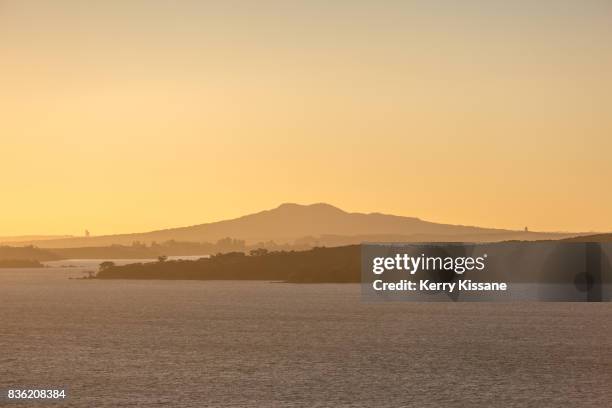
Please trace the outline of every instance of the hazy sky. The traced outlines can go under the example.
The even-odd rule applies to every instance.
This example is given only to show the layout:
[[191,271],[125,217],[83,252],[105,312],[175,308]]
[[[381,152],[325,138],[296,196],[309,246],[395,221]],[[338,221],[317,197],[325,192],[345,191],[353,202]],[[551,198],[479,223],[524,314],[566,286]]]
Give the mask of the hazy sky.
[[612,230],[612,4],[609,0],[481,1],[318,1],[60,1],[0,0],[0,168],[1,180],[0,235],[36,233],[81,233],[87,227],[94,234],[140,231],[212,221],[273,207],[283,202],[328,202],[351,211],[376,211],[414,216],[441,222],[540,230]]

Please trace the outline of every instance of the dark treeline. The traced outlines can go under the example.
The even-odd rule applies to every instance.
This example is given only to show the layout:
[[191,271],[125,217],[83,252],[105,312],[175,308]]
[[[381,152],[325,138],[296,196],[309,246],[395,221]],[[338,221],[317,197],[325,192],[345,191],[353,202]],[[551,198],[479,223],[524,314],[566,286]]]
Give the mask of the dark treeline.
[[358,245],[330,248],[316,248],[305,251],[269,251],[265,249],[252,250],[248,255],[242,252],[225,253],[194,261],[169,261],[161,260],[157,262],[132,264],[121,266],[116,266],[108,262],[102,265],[96,277],[102,279],[174,279],[197,280],[264,280],[302,283],[329,282],[360,282],[360,249]]

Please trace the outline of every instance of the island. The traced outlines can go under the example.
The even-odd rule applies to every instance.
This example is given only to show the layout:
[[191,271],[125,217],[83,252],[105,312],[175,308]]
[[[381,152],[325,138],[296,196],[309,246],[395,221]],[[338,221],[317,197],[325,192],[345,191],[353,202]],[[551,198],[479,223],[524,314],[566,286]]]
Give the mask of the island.
[[110,262],[104,262],[96,276],[97,279],[152,279],[215,280],[261,280],[300,283],[339,283],[360,282],[360,247],[356,245],[329,248],[315,248],[305,251],[269,251],[265,249],[255,249],[246,254],[242,252],[233,252],[215,255],[197,260],[167,260],[163,256],[156,262],[136,263],[118,266]]

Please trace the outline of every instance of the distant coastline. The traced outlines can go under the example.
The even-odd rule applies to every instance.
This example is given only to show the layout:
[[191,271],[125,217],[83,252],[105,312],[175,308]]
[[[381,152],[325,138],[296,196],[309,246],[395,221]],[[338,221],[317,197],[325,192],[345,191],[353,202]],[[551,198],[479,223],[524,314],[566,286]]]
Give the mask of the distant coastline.
[[28,260],[20,259],[14,260],[7,259],[5,260],[0,260],[0,268],[41,268],[45,266],[42,263],[36,260]]
[[[259,280],[298,283],[342,283],[361,282],[362,245],[351,245],[339,247],[319,247],[303,251],[270,251],[263,248],[251,250],[248,254],[241,252],[220,253],[212,256],[195,260],[170,260],[165,256],[160,256],[156,262],[140,262],[118,265],[111,261],[101,262],[99,272],[91,277],[97,279],[195,280]],[[592,245],[579,242],[557,241],[509,241],[502,243],[488,243],[460,244],[453,246],[463,251],[467,247],[471,252],[476,246],[483,254],[498,253],[504,260],[527,248],[536,249],[548,256],[538,265],[535,275],[532,268],[520,268],[512,271],[513,282],[533,283],[535,279],[544,279],[548,282],[575,284],[577,277],[575,268],[567,268],[563,265],[570,265],[579,257],[586,256],[589,248],[598,248],[597,274],[610,273],[610,264],[600,245],[596,243]],[[509,275],[506,270],[498,267],[487,271],[487,278],[500,281]],[[439,253],[438,246],[431,246],[427,244],[417,244],[421,251]],[[465,252],[461,252],[460,257],[465,256]],[[447,279],[446,275],[437,278]],[[401,275],[402,268],[397,269]]]
[[[248,253],[263,249],[271,253],[280,252],[306,251],[316,248],[336,248],[350,246],[356,246],[363,242],[473,242],[453,239],[449,237],[432,237],[428,240],[423,237],[416,239],[411,239],[407,236],[386,236],[361,236],[335,240],[328,236],[317,239],[298,241],[292,244],[287,243],[281,244],[271,241],[253,244],[249,244],[242,240],[231,238],[225,238],[213,243],[203,242],[183,242],[171,240],[167,242],[146,244],[138,241],[134,242],[130,245],[114,245],[95,247],[63,248],[41,248],[34,246],[12,246],[0,245],[0,261],[29,261],[44,262],[74,259],[155,259],[161,256],[192,256],[204,254]],[[580,236],[562,239],[544,239],[539,241],[579,242],[612,242],[612,234],[597,234]],[[501,242],[520,241],[524,240],[507,240]],[[492,238],[491,242],[500,242]],[[353,242],[345,245],[346,241]]]

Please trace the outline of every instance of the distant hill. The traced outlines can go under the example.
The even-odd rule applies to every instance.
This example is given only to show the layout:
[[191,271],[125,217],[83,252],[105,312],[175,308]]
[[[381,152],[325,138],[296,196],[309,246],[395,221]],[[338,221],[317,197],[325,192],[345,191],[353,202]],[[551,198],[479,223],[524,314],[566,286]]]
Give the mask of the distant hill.
[[459,225],[451,225],[425,221],[417,218],[374,213],[349,213],[331,205],[322,203],[307,205],[287,203],[276,208],[233,219],[185,227],[142,233],[29,241],[21,244],[29,244],[44,248],[67,248],[118,245],[129,245],[136,241],[146,244],[171,240],[191,242],[213,242],[226,237],[243,240],[251,245],[272,240],[278,243],[298,243],[303,246],[336,246],[353,244],[365,241],[410,241],[414,242],[437,241],[451,241],[492,242],[508,240],[531,240],[560,239],[581,234],[527,232]]

